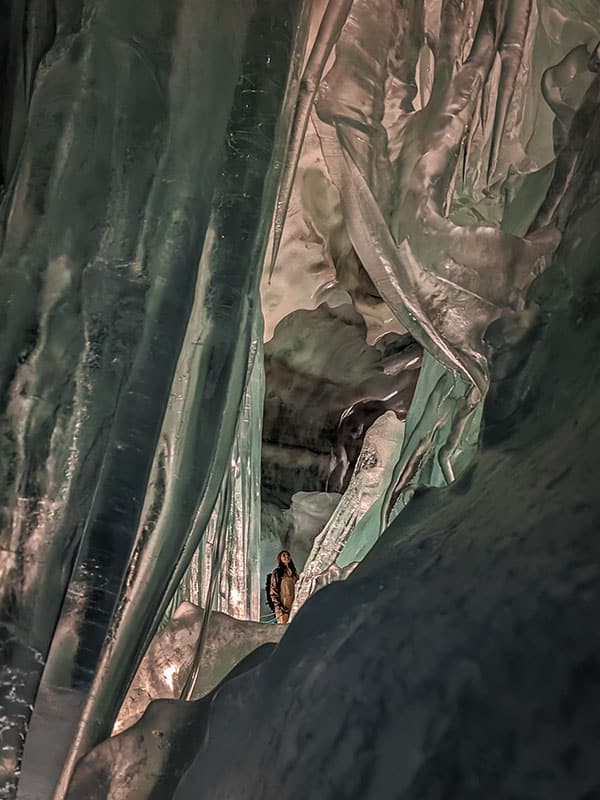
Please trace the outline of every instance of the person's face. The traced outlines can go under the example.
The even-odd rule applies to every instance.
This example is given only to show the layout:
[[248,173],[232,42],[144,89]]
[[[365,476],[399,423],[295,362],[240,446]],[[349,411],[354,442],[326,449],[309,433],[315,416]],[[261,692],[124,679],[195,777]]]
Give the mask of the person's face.
[[290,554],[286,552],[283,552],[281,556],[281,561],[283,565],[288,566],[291,560]]

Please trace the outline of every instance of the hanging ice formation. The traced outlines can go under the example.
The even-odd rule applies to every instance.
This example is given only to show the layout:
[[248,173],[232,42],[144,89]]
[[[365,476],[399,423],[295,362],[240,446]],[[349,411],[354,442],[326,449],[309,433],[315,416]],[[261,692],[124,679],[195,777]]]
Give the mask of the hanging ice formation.
[[[596,0],[286,0],[15,2],[0,27],[2,98],[0,130],[0,588],[1,790],[10,798],[22,768],[21,793],[64,799],[78,760],[109,735],[133,677],[161,624],[165,642],[188,611],[195,634],[172,692],[187,699],[212,691],[201,674],[212,647],[211,609],[228,615],[222,629],[241,637],[260,619],[266,553],[293,542],[294,501],[303,492],[322,500],[332,516],[312,542],[298,589],[298,607],[321,586],[348,577],[381,537],[423,487],[446,487],[464,475],[481,448],[480,424],[511,430],[536,371],[521,370],[528,344],[564,302],[544,296],[546,269],[553,268],[547,294],[559,294],[555,253],[594,239],[578,203],[598,200],[591,140],[598,130],[600,21]],[[273,239],[264,266],[262,293],[268,343],[264,359],[259,286],[273,211]],[[565,298],[587,294],[564,265]],[[313,327],[324,339],[313,347],[303,334]],[[260,534],[261,487],[263,516],[273,528]],[[226,795],[228,776],[212,776]],[[295,622],[312,618],[308,602]]]
[[[220,515],[219,510],[225,494],[222,488],[202,539],[169,605],[167,616],[171,616],[184,600],[206,608],[211,577],[215,577],[215,589],[211,607],[238,619],[260,620],[260,465],[263,399],[264,393],[264,367],[261,318],[257,314],[250,350],[246,387],[242,399],[229,467],[224,475],[229,484],[227,507]],[[219,527],[219,516],[223,517],[223,528]]]

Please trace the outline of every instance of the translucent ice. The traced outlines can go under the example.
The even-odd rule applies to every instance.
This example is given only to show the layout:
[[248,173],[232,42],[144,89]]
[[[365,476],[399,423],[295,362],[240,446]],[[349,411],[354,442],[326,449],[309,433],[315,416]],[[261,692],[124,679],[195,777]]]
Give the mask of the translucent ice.
[[[47,48],[41,63],[35,29],[41,18],[28,9],[22,35],[10,43],[28,88],[12,131],[11,143],[24,131],[2,204],[0,391],[2,396],[0,504],[3,557],[0,567],[4,674],[19,683],[18,696],[3,702],[10,724],[2,748],[3,777],[13,782],[33,697],[38,696],[29,734],[33,742],[48,735],[46,709],[54,707],[54,691],[75,690],[87,705],[65,705],[63,725],[55,735],[56,757],[48,761],[38,746],[25,752],[25,771],[43,780],[42,796],[49,797],[68,748],[72,745],[59,792],[63,794],[76,758],[110,729],[128,684],[209,519],[231,457],[257,306],[257,287],[295,87],[294,69],[285,102],[292,52],[302,49],[301,4],[252,2],[196,3],[183,0],[149,6],[136,0],[96,0],[49,16],[44,33]],[[24,13],[25,4],[15,4],[15,15]]]
[[[25,733],[23,800],[47,800],[62,769],[58,798],[64,796],[77,758],[109,733],[130,681],[155,632],[185,597],[242,617],[232,625],[254,626],[263,582],[259,555],[293,543],[307,557],[298,599],[331,582],[304,605],[272,657],[253,674],[221,687],[199,706],[159,700],[134,727],[88,754],[72,791],[171,796],[197,745],[198,757],[177,796],[264,797],[286,785],[291,797],[378,797],[481,792],[543,797],[591,796],[600,782],[589,746],[596,722],[597,496],[593,489],[597,430],[598,115],[600,19],[596,0],[417,0],[160,2],[89,0],[55,4],[15,2],[0,37],[1,110],[0,123],[0,538],[2,777],[10,797]],[[257,283],[274,206],[276,263],[267,262],[262,287],[266,335],[262,514],[257,513],[262,376],[248,366],[253,341],[260,360]],[[190,644],[181,694],[190,698],[207,675],[211,617],[203,613]],[[367,431],[387,423],[405,435],[382,437],[385,465],[368,487]],[[300,491],[329,504],[332,493],[343,494],[323,532],[298,510]],[[274,713],[290,718],[285,730],[273,733]]]
[[[375,540],[384,528],[384,520],[381,508],[384,498],[391,490],[390,482],[402,447],[404,423],[400,422],[392,411],[380,416],[367,431],[361,452],[348,487],[327,524],[315,539],[296,588],[296,595],[292,612],[292,618],[309,596],[322,586],[340,577],[339,570],[335,568],[337,559],[364,516],[377,504],[379,512],[379,524],[376,528]],[[358,534],[367,539],[363,530],[359,527]],[[363,540],[363,545],[368,551],[368,545]]]
[[[113,729],[113,734],[120,732],[135,723],[145,710],[151,700],[171,698],[178,699],[181,695],[194,658],[198,638],[204,615],[202,609],[185,601],[176,611],[169,623],[154,640],[143,659],[130,687]],[[278,641],[284,630],[281,626],[260,624],[239,620],[214,611],[210,617],[208,634],[201,657],[200,681],[194,687],[193,700],[206,695],[250,652],[265,643]]]
[[168,617],[186,600],[206,608],[211,581],[215,581],[210,608],[240,619],[260,620],[260,476],[262,415],[264,388],[264,364],[262,338],[262,328],[257,317],[249,358],[246,387],[242,400],[229,467],[225,478],[227,485],[221,488],[219,497],[199,546],[192,556],[186,571],[175,591],[167,610]]

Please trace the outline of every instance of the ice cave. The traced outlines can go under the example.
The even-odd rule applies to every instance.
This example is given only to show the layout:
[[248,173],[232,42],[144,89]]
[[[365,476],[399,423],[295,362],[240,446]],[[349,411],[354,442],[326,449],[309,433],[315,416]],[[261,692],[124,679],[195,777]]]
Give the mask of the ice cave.
[[600,800],[600,69],[600,0],[0,0],[0,798],[41,800]]

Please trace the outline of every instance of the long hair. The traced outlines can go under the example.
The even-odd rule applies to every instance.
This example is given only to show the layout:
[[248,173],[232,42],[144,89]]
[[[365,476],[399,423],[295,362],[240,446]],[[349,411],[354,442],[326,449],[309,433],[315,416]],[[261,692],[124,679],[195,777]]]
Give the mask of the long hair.
[[279,552],[277,556],[277,570],[282,577],[286,568],[282,562],[281,558],[283,554],[287,554],[290,558],[288,566],[291,571],[293,576],[298,577],[298,573],[290,554],[289,551],[284,549]]

